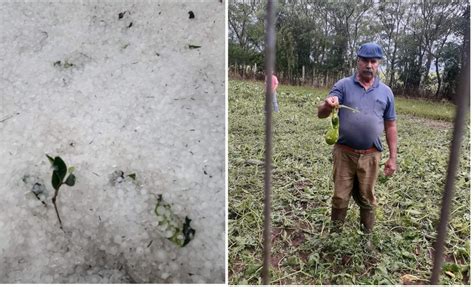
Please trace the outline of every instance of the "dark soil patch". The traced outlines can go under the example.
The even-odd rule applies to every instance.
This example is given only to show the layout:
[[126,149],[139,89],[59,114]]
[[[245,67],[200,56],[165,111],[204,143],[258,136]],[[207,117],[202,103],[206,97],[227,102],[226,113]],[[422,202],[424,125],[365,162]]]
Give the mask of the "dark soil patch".
[[228,272],[228,276],[230,277],[236,274],[242,273],[245,270],[246,266],[243,262],[233,262],[232,264],[232,268],[229,268]]
[[271,239],[272,245],[276,240],[282,233],[282,229],[277,227],[273,228],[272,227],[272,232]]
[[276,269],[280,268],[279,267],[279,264],[282,259],[284,256],[284,254],[280,254],[282,253],[279,254],[275,254],[271,256],[271,266]]
[[469,270],[465,270],[467,271],[462,272],[463,278],[463,280],[462,278],[464,284],[466,285],[470,285],[470,277]]
[[375,267],[377,264],[377,259],[374,257],[368,257],[366,261],[365,259],[364,265],[367,269]]
[[240,218],[240,215],[236,212],[232,210],[230,210],[228,216],[229,220],[236,220]]
[[313,183],[310,180],[306,179],[301,179],[303,180],[299,180],[294,183],[294,188],[299,191],[302,190],[303,190],[307,187],[313,187]]
[[299,201],[299,204],[303,210],[306,210],[308,206],[308,201]]
[[352,256],[348,255],[343,255],[341,259],[341,264],[344,266],[346,266],[350,264],[352,260]]
[[311,252],[307,251],[300,251],[298,252],[299,256],[304,263],[307,263],[310,255],[311,255]]
[[305,236],[303,232],[301,231],[299,232],[294,232],[291,236],[291,245],[295,247],[297,247],[301,245],[305,240]]
[[462,265],[466,264],[466,263],[463,257],[455,257],[455,255],[451,253],[452,254],[446,254],[444,258],[445,262],[451,262]]
[[299,230],[308,231],[312,230],[311,229],[311,225],[308,222],[304,221],[298,221],[298,225],[297,225]]

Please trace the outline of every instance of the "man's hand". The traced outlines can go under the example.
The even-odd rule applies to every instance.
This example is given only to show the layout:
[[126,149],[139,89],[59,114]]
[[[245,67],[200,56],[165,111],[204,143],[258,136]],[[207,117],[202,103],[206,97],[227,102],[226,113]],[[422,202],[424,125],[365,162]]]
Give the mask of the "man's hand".
[[397,167],[396,163],[396,159],[389,158],[386,162],[385,164],[384,171],[385,176],[392,176],[395,172]]
[[339,101],[337,96],[331,96],[327,98],[326,97],[325,104],[326,105],[332,109],[338,106],[339,105]]
[[331,97],[326,98],[324,102],[319,105],[318,108],[317,114],[319,118],[325,118],[329,116],[333,109],[339,105],[339,101],[337,96],[329,96]]
[[384,121],[384,125],[386,134],[386,137],[389,149],[389,158],[385,164],[384,172],[386,176],[390,176],[393,175],[397,167],[396,165],[397,151],[397,131],[396,122],[397,121],[394,120],[390,121]]

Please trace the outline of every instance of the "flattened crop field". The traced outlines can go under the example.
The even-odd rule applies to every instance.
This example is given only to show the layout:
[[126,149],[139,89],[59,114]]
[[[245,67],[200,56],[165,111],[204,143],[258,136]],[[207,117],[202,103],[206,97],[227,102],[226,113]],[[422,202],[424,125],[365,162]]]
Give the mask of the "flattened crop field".
[[[376,225],[371,238],[373,248],[367,248],[368,238],[358,230],[358,209],[352,200],[342,234],[329,234],[331,197],[333,188],[331,155],[332,147],[325,143],[324,134],[330,123],[330,119],[318,119],[315,114],[316,106],[327,94],[327,90],[286,86],[280,86],[279,91],[280,113],[274,113],[273,164],[272,245],[271,284],[427,284],[431,274],[433,250],[451,142],[454,105],[430,103],[428,112],[423,114],[423,101],[409,101],[396,97],[398,133],[398,171],[394,177],[389,178],[379,175],[376,190],[379,206],[376,213]],[[263,82],[231,81],[229,87],[229,284],[259,284],[262,265],[264,131],[263,95]],[[439,284],[470,284],[469,271],[470,196],[469,124],[467,124],[463,142],[446,244],[445,261]],[[389,156],[386,144],[381,166]],[[417,110],[420,114],[414,115],[407,110]],[[437,109],[441,115],[432,114]]]

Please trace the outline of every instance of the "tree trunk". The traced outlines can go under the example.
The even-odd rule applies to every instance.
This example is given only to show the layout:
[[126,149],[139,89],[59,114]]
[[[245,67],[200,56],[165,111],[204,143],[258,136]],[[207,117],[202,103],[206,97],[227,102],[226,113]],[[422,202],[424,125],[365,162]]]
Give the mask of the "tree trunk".
[[427,49],[427,59],[425,65],[425,69],[424,74],[422,78],[422,82],[423,84],[427,84],[429,79],[429,72],[430,70],[433,57],[431,50],[432,50],[431,46],[430,46],[428,51]]
[[397,42],[395,41],[394,45],[394,49],[391,58],[390,67],[389,82],[389,86],[392,87],[393,85],[395,70],[395,62],[397,46]]
[[435,60],[436,73],[437,79],[437,90],[435,96],[435,98],[437,98],[439,97],[439,93],[441,88],[441,84],[442,80],[439,72],[438,57],[436,57]]

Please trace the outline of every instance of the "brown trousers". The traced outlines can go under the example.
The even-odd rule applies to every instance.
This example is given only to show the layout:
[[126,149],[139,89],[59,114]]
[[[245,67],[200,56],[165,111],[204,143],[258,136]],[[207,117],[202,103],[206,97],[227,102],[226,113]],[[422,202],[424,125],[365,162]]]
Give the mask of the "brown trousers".
[[375,152],[368,154],[358,154],[343,149],[336,144],[333,151],[333,170],[334,192],[332,200],[332,207],[340,209],[348,207],[351,195],[359,206],[363,209],[372,209],[376,207],[375,185],[379,169],[379,163],[381,159],[381,152]]

